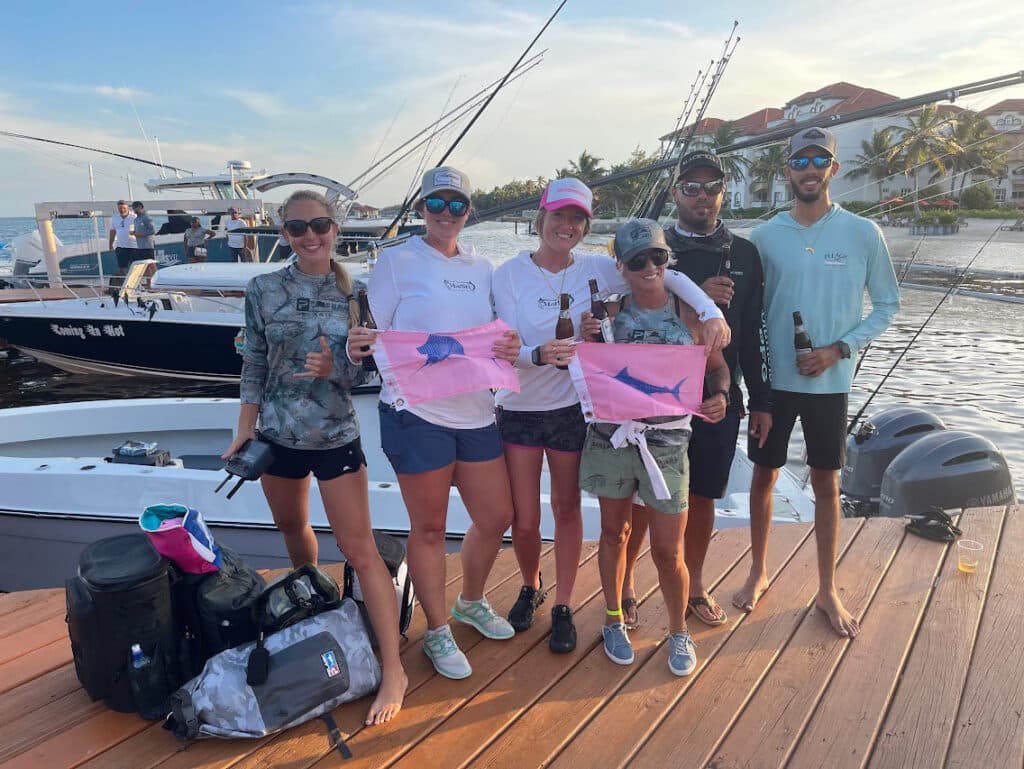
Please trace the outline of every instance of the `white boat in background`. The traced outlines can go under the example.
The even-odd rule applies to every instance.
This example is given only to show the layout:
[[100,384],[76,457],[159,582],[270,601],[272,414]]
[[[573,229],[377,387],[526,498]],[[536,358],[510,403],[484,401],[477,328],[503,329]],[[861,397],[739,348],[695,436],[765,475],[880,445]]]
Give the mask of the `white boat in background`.
[[[0,590],[19,590],[62,585],[65,578],[74,574],[81,549],[98,538],[137,529],[139,516],[147,505],[178,502],[200,510],[218,538],[242,554],[248,562],[261,568],[288,565],[284,546],[258,483],[245,483],[232,500],[214,490],[225,477],[220,456],[231,442],[239,408],[237,399],[203,398],[165,398],[71,403],[0,410]],[[367,388],[354,396],[369,473],[370,504],[373,527],[400,535],[408,533],[408,517],[394,473],[380,448],[376,388]],[[751,464],[739,451],[731,473],[729,493],[715,519],[718,527],[746,525]],[[794,476],[783,470],[775,500],[775,515],[778,522],[813,521],[813,503]],[[110,462],[113,449],[129,439],[154,443],[171,454],[172,464],[160,467]],[[340,559],[314,482],[310,494],[310,514],[325,562]],[[471,522],[456,490],[452,487],[447,522],[447,537],[458,541],[466,532]],[[601,532],[597,499],[583,495],[584,539],[596,540]],[[542,537],[550,541],[554,537],[546,473],[542,480]]]

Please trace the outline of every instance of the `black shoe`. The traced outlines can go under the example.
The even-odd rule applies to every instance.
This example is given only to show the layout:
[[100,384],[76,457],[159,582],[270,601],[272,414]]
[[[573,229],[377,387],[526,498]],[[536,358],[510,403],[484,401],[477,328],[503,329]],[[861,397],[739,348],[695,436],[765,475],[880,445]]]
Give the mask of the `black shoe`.
[[546,593],[543,589],[542,576],[539,580],[540,587],[536,589],[526,585],[522,586],[519,596],[508,614],[509,622],[517,633],[523,632],[530,628],[533,622],[535,609],[545,601]]
[[555,605],[551,611],[552,627],[549,642],[549,647],[552,652],[563,654],[569,653],[575,650],[577,642],[577,633],[574,625],[572,611],[567,605]]

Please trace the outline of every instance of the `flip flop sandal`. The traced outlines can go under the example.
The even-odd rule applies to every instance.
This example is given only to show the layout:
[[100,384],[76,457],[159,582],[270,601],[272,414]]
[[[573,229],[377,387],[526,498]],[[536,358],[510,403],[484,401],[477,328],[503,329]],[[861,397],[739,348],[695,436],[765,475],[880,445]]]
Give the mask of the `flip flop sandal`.
[[940,508],[932,508],[924,513],[905,516],[911,520],[906,524],[905,529],[909,532],[930,540],[948,543],[955,541],[957,535],[963,534],[960,528],[954,525],[949,515]]
[[[694,617],[709,626],[714,627],[720,626],[728,621],[728,616],[722,607],[712,598],[710,600],[702,595],[688,598],[688,605]],[[721,616],[715,616],[715,611],[716,607]]]
[[636,597],[624,597],[621,602],[621,607],[623,614],[623,623],[628,630],[635,630],[639,622],[638,604]]

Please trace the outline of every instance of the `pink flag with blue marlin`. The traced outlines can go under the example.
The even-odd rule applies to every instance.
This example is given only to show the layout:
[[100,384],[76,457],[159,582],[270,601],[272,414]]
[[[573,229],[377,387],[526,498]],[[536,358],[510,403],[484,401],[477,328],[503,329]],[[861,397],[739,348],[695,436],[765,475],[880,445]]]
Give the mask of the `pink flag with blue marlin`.
[[378,336],[374,349],[374,357],[383,380],[396,395],[395,406],[400,408],[463,393],[498,388],[507,388],[518,392],[520,387],[517,373],[508,361],[496,358],[491,347],[511,328],[500,319],[474,328],[450,332],[385,331]]
[[682,416],[697,412],[702,400],[706,360],[703,346],[580,343],[576,347],[576,354],[570,364],[569,369],[587,421],[610,421],[614,422],[659,416]]

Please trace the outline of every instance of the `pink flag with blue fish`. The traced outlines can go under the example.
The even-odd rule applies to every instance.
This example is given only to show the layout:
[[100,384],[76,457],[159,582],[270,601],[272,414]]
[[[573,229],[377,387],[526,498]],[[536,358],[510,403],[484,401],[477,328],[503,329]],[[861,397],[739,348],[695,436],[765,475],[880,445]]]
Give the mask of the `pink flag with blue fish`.
[[606,421],[617,422],[659,416],[681,416],[697,412],[702,400],[706,360],[703,346],[687,346],[648,344],[614,344],[582,343],[576,346],[576,353],[569,367],[587,421]]
[[495,388],[506,388],[519,392],[519,378],[510,362],[494,357],[492,346],[511,328],[500,319],[484,325],[459,331],[441,332],[386,331],[378,335],[374,349],[374,357],[382,378],[396,396],[395,405],[398,409],[452,395]]

